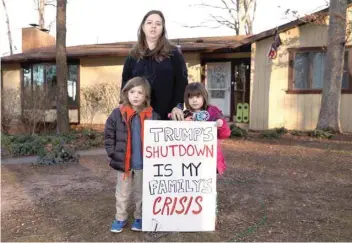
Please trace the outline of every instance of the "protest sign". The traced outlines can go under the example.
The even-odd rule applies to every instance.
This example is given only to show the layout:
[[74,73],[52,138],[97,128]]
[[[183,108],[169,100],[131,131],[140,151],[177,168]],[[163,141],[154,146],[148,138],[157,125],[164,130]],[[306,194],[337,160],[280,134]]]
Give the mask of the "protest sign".
[[207,231],[215,231],[216,202],[216,166],[217,144],[217,129],[214,122],[178,121],[145,121],[144,125],[143,164],[143,204],[142,231],[180,231],[184,232]]

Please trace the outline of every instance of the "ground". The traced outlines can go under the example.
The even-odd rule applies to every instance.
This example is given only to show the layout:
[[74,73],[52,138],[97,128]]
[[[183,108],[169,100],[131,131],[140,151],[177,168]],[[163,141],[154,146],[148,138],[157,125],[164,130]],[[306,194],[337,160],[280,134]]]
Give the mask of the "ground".
[[1,172],[1,213],[1,241],[158,241],[352,241],[352,135],[338,137],[332,140],[320,140],[308,138],[296,138],[288,136],[275,140],[267,140],[256,138],[245,140],[229,140],[222,144],[229,168],[224,176],[218,179],[219,209],[217,231],[208,233],[134,233],[127,228],[120,234],[109,233],[109,228],[114,216],[114,200],[115,172],[108,166],[106,155],[82,157],[79,164],[48,166],[16,165],[1,165]]

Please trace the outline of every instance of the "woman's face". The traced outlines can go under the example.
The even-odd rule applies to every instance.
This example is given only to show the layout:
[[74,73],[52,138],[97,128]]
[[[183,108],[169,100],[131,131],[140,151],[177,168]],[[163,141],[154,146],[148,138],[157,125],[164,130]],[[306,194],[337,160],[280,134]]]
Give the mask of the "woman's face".
[[148,16],[143,25],[143,30],[147,39],[156,40],[158,40],[162,33],[163,29],[163,22],[161,17],[157,14],[152,14]]

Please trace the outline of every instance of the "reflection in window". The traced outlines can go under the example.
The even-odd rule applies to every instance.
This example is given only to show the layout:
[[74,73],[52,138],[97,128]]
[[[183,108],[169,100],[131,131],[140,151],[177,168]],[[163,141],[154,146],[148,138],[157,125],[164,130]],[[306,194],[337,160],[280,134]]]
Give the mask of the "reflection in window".
[[[321,89],[323,88],[326,57],[326,52],[312,51],[310,52],[297,52],[294,59],[293,66],[294,77],[293,80],[293,89]],[[345,54],[344,65],[344,71],[342,81],[342,89],[350,89],[350,82],[351,76],[349,74],[351,67],[347,64],[351,63],[350,56],[351,58],[351,50],[346,50]]]
[[32,67],[33,73],[33,87],[36,89],[34,90],[40,89],[44,89],[44,66],[42,65],[33,65],[33,69]]
[[[34,64],[23,67],[23,84],[26,97],[38,97],[38,95],[43,96],[43,95],[47,96],[46,100],[50,108],[55,108],[56,104],[57,87],[56,68],[56,64]],[[68,78],[67,82],[68,96],[68,102],[69,106],[78,107],[77,93],[78,71],[78,64],[68,64]]]
[[77,103],[77,99],[76,98],[77,92],[76,90],[78,77],[77,72],[78,74],[78,69],[77,65],[70,65],[68,69],[68,81],[67,85],[68,91],[68,104],[75,104]]
[[308,78],[309,64],[308,66],[309,60],[309,53],[297,53],[295,58],[294,67],[295,76],[294,77],[294,87],[297,89],[304,89],[308,88]]

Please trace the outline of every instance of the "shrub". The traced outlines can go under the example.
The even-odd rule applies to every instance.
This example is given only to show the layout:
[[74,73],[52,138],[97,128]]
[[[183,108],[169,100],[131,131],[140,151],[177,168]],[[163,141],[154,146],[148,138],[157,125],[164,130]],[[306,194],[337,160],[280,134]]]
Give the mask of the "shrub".
[[280,135],[283,135],[288,133],[288,130],[284,127],[279,127],[281,128],[277,128],[273,129]]
[[46,165],[61,164],[74,163],[78,163],[79,161],[79,156],[76,152],[75,148],[72,146],[66,144],[60,143],[53,146],[50,145],[46,146],[45,152],[40,156],[39,157],[36,162],[32,163],[38,165]]
[[296,136],[304,136],[307,134],[305,132],[297,130],[292,130],[290,133],[291,135]]
[[276,139],[281,137],[281,133],[280,135],[275,129],[273,130],[265,130],[260,133],[260,137],[268,139]]
[[309,132],[308,131],[308,136],[316,138],[327,139],[329,139],[333,137],[333,134],[331,132],[317,129]]
[[234,124],[231,124],[230,127],[231,133],[231,137],[247,137],[248,133],[246,130],[239,127]]

